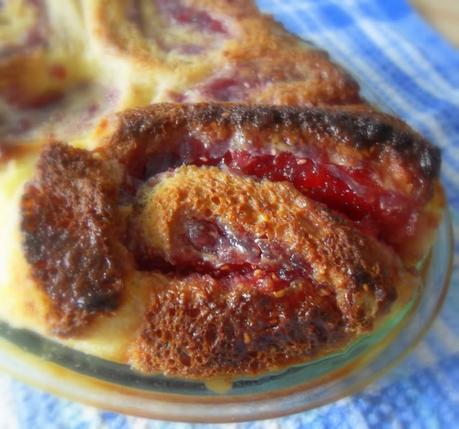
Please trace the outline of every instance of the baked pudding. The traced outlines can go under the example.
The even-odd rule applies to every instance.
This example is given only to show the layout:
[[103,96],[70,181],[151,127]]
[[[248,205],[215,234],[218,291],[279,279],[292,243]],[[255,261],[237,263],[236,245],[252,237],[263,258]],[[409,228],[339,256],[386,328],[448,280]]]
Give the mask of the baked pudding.
[[[10,2],[29,11],[40,29],[39,43],[12,37],[0,56],[2,110],[0,196],[3,209],[0,258],[0,317],[13,326],[27,328],[91,355],[126,364],[142,372],[196,377],[233,376],[269,371],[343,349],[361,335],[370,332],[413,299],[422,285],[418,265],[429,251],[444,205],[439,179],[440,152],[400,120],[380,112],[360,97],[357,83],[322,52],[292,36],[246,1],[82,1],[57,6],[54,2]],[[11,85],[15,61],[30,61],[38,54],[48,82],[42,87],[23,79]],[[55,52],[63,53],[75,66],[57,87],[53,76]],[[71,9],[75,34],[61,37],[53,28],[53,18]],[[37,91],[47,102],[29,105],[18,102],[22,90],[28,97]],[[33,119],[26,128],[14,126],[18,114]],[[95,89],[106,85],[117,95],[108,99]],[[84,82],[85,102],[80,102],[79,82]],[[107,76],[116,72],[117,80],[107,82]],[[95,100],[97,108],[86,105],[88,100]]]

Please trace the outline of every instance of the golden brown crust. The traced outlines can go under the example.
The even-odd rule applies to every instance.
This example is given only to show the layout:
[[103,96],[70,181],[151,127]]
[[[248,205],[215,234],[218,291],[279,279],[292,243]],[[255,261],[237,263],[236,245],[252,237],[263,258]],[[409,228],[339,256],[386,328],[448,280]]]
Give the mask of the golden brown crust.
[[[46,141],[50,137],[60,140],[85,138],[104,113],[161,101],[231,101],[250,104],[367,106],[360,96],[358,84],[340,67],[332,62],[326,53],[290,34],[271,18],[260,13],[252,1],[241,2],[193,0],[121,1],[92,0],[79,3],[72,0],[56,3],[14,1],[20,5],[11,12],[22,10],[21,16],[9,16],[12,28],[23,21],[29,24],[30,34],[18,43],[8,44],[7,55],[0,56],[0,119],[0,133],[12,142],[28,140]],[[111,78],[114,72],[117,78],[115,83]]]
[[[413,265],[427,252],[431,241],[422,239],[422,235],[431,236],[439,217],[421,209],[434,198],[440,166],[440,151],[403,123],[388,115],[366,109],[351,107],[340,109],[334,107],[306,108],[283,106],[250,106],[227,103],[214,104],[202,103],[191,105],[169,104],[165,103],[124,112],[111,122],[109,142],[100,149],[107,156],[122,160],[135,175],[152,174],[156,171],[158,160],[162,158],[164,162],[173,162],[168,157],[176,158],[197,156],[190,154],[199,146],[203,147],[205,157],[221,156],[224,152],[247,151],[263,154],[289,153],[298,158],[325,159],[324,163],[338,166],[345,176],[357,170],[374,183],[370,186],[364,179],[355,188],[356,193],[364,196],[350,204],[355,207],[373,199],[374,205],[361,210],[361,215],[372,210],[382,213],[386,210],[378,201],[377,192],[386,193],[389,202],[395,197],[404,211],[406,219],[400,223],[413,222],[409,228],[399,229],[400,209],[395,208],[392,217],[380,222],[380,230],[386,242],[390,243],[409,265]],[[352,178],[348,180],[352,188],[356,184]],[[192,161],[184,159],[180,161],[178,165]],[[417,212],[412,217],[409,213],[410,209]],[[422,231],[428,223],[427,231]]]
[[[292,186],[243,178],[213,167],[183,167],[159,180],[156,186],[145,185],[146,189],[139,194],[139,205],[127,223],[122,222],[113,195],[127,185],[119,182],[119,175],[105,175],[105,166],[93,155],[61,145],[53,145],[44,152],[38,166],[38,178],[27,187],[22,206],[25,253],[35,278],[48,295],[52,306],[51,323],[58,335],[75,335],[96,316],[118,308],[125,272],[132,273],[131,257],[119,249],[132,246],[133,230],[143,227],[142,240],[159,242],[156,253],[173,267],[164,269],[169,280],[166,286],[151,284],[150,301],[138,338],[133,337],[128,359],[139,369],[149,372],[160,370],[167,373],[201,376],[261,371],[302,359],[371,327],[376,317],[386,312],[397,295],[396,290],[401,284],[415,288],[416,278],[406,273],[396,256],[375,240],[360,233],[348,222],[298,193]],[[170,242],[171,232],[186,225],[180,213],[187,219],[217,220],[226,227],[241,230],[268,243],[280,243],[276,248],[284,268],[303,264],[312,274],[302,274],[292,283],[280,290],[263,289],[249,277],[216,277],[198,272],[183,272],[170,253],[180,250],[180,242]],[[264,265],[253,264],[251,270],[266,277]],[[119,229],[124,223],[132,230],[125,235]],[[146,271],[156,272],[158,268],[142,268]],[[209,195],[202,193],[202,187],[209,190]]]
[[275,369],[314,354],[328,345],[333,347],[347,336],[341,315],[333,301],[319,295],[316,291],[305,288],[297,291],[290,289],[283,298],[266,295],[255,289],[237,287],[229,291],[223,289],[213,278],[206,276],[191,276],[186,279],[173,282],[166,288],[162,288],[151,294],[151,299],[140,335],[130,349],[130,361],[136,368],[148,373],[160,371],[167,374],[207,377],[215,375],[239,375],[243,373],[254,373]]

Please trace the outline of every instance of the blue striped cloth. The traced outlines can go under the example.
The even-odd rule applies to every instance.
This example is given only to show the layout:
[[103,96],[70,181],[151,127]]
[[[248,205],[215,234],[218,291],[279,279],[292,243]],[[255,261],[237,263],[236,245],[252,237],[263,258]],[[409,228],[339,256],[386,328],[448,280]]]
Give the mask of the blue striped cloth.
[[[361,81],[362,85],[370,88],[383,103],[443,149],[443,180],[452,210],[456,239],[459,231],[459,52],[449,45],[418,16],[404,0],[259,0],[260,7],[284,23],[288,29],[326,49]],[[359,394],[315,410],[280,419],[233,425],[232,428],[361,428],[459,428],[459,312],[459,246],[456,245],[455,268],[451,290],[441,315],[425,339],[403,363],[384,379]],[[59,399],[3,377],[0,381],[0,428],[61,428],[152,429],[209,427],[204,425],[175,424],[136,418],[101,411]]]

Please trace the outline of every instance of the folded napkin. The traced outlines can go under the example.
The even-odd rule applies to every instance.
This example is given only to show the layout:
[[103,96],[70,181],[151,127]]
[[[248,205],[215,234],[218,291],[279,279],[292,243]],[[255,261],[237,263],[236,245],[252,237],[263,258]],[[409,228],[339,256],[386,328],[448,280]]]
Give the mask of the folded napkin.
[[[446,189],[455,225],[456,242],[459,229],[459,51],[454,49],[426,24],[404,0],[259,0],[259,6],[284,23],[289,30],[329,51],[333,58],[350,70],[365,87],[373,89],[370,98],[381,102],[442,148],[443,154],[442,179]],[[348,428],[352,429],[371,428],[459,428],[459,265],[459,245],[456,244],[455,268],[452,285],[443,310],[428,335],[409,357],[386,377],[359,394],[318,409],[279,419],[240,424],[218,426],[222,428]],[[210,426],[168,423],[125,416],[102,411],[60,399],[0,376],[0,429],[103,428],[109,429],[172,428],[206,428]]]

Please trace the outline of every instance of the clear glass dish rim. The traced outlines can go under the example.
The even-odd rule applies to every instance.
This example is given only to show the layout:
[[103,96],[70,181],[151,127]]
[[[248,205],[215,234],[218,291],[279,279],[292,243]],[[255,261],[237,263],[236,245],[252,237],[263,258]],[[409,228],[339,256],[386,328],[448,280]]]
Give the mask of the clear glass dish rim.
[[[408,355],[428,331],[443,305],[449,286],[452,272],[454,243],[451,218],[446,207],[433,248],[439,245],[447,245],[447,261],[445,261],[445,274],[438,298],[431,313],[401,352],[397,354],[379,370],[364,377],[360,375],[374,361],[381,358],[382,352],[395,342],[415,312],[422,297],[421,293],[415,307],[386,337],[383,342],[344,367],[323,376],[313,383],[303,383],[291,388],[251,395],[231,396],[220,394],[213,396],[189,396],[141,390],[94,378],[50,362],[41,356],[26,352],[4,339],[0,339],[0,369],[29,384],[59,396],[103,409],[150,418],[174,421],[216,423],[243,421],[274,418],[315,408],[353,394],[381,377]],[[341,383],[340,388],[323,398],[314,398],[314,390],[335,382]],[[446,243],[440,243],[440,232],[446,236]],[[279,402],[293,404],[284,408],[279,408]],[[426,262],[427,270],[432,269],[432,260]],[[308,393],[312,393],[310,399],[301,401]],[[342,384],[351,379],[350,385]],[[351,382],[353,377],[357,377],[357,381]]]

